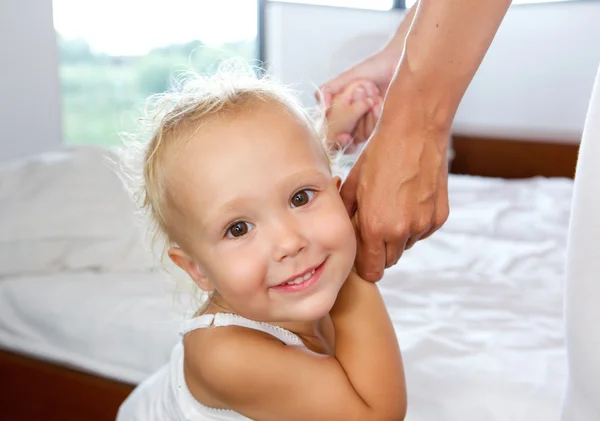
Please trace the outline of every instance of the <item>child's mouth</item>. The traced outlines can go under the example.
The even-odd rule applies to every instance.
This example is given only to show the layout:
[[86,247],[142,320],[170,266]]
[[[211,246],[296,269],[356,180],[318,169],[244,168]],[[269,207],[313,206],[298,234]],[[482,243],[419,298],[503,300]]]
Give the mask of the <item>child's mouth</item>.
[[278,291],[285,292],[298,292],[303,291],[309,288],[313,285],[318,282],[323,271],[327,258],[323,262],[313,269],[308,271],[302,275],[298,276],[293,279],[273,287],[272,288]]

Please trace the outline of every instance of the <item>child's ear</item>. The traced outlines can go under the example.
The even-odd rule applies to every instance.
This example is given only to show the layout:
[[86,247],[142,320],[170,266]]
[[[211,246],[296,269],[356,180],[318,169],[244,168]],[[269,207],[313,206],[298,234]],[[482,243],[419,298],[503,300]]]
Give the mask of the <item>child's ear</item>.
[[333,178],[336,185],[337,190],[339,191],[342,183],[341,177],[337,176],[334,176]]
[[210,292],[214,290],[214,287],[203,272],[198,264],[184,251],[178,247],[172,247],[168,249],[168,254],[173,263],[175,264],[187,273],[198,287],[204,291]]

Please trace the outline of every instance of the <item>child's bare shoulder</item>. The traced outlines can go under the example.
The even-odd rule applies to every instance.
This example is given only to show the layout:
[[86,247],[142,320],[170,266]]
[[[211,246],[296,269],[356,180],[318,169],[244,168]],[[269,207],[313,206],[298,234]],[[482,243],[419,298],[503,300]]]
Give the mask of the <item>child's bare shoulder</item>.
[[199,329],[188,333],[184,341],[184,347],[185,363],[191,372],[199,374],[203,377],[207,375],[216,374],[220,371],[228,371],[232,365],[241,360],[248,359],[248,352],[258,352],[253,358],[259,358],[264,349],[282,349],[286,346],[272,335],[258,330],[234,325],[211,328]]
[[233,390],[232,386],[236,384],[242,385],[251,383],[252,377],[258,373],[257,368],[264,364],[279,353],[284,351],[286,346],[276,338],[262,331],[232,325],[206,329],[201,329],[188,333],[184,340],[184,364],[188,382],[191,390],[198,386],[211,394],[218,396],[223,393],[228,393]]

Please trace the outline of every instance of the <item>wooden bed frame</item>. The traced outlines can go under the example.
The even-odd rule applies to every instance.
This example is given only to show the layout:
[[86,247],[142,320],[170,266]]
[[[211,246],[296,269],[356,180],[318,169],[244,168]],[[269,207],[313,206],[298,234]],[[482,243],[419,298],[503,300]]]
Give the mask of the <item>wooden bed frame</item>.
[[[114,420],[120,404],[132,390],[134,385],[120,383],[115,381],[36,359],[0,350],[0,416],[1,420],[20,421],[110,421]],[[539,142],[460,136],[456,135],[452,138],[455,155],[450,171],[455,174],[476,175],[491,177],[514,178],[526,178],[535,176],[562,177],[573,178],[578,152],[578,145],[573,143],[547,142]]]
[[9,421],[114,421],[120,404],[132,390],[134,386],[121,383],[36,359],[0,350],[0,419]]
[[537,176],[574,178],[579,146],[579,139],[565,139],[561,141],[550,142],[541,140],[527,140],[464,136],[454,135],[452,140],[455,154],[450,170],[454,174],[476,175],[489,177],[514,178],[527,178]]

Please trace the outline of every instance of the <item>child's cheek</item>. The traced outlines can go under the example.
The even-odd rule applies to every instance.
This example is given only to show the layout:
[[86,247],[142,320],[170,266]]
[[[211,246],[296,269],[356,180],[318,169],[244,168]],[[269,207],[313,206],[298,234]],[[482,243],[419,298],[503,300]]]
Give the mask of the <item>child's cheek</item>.
[[344,207],[336,203],[331,203],[327,212],[323,212],[322,217],[318,219],[314,225],[314,231],[319,238],[322,245],[329,250],[351,250],[356,248],[356,236],[351,221],[346,212]]
[[237,285],[250,287],[254,284],[261,284],[264,279],[266,268],[266,264],[263,257],[258,253],[251,251],[238,259],[235,264],[229,265],[228,269],[231,278],[236,280]]
[[245,240],[236,243],[226,244],[219,248],[218,255],[213,262],[216,266],[220,274],[219,277],[222,284],[226,284],[228,289],[241,293],[247,293],[262,283],[265,278],[266,266],[265,259],[262,252],[262,247],[256,244],[253,238],[252,244]]

